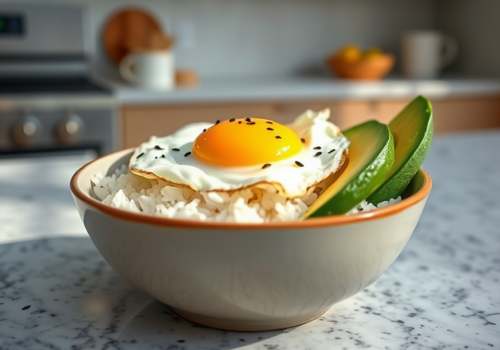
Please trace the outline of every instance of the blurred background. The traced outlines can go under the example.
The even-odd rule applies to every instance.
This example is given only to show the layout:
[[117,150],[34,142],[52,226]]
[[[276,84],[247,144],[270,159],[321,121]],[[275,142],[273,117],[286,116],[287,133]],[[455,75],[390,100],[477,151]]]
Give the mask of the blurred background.
[[[496,17],[500,10],[500,1],[438,0],[315,0],[309,1],[211,0],[159,1],[39,0],[0,2],[0,188],[8,214],[18,202],[20,212],[26,210],[26,201],[37,197],[45,205],[34,206],[40,218],[57,213],[63,224],[66,217],[71,218],[75,230],[83,230],[69,203],[67,184],[71,173],[84,162],[117,149],[135,146],[153,135],[167,135],[186,123],[229,118],[233,116],[261,116],[288,122],[307,109],[330,108],[334,122],[344,128],[370,118],[388,121],[418,93],[430,98],[434,106],[437,135],[500,128],[500,45],[497,38],[500,24]],[[29,225],[20,215],[18,224]]]
[[414,95],[421,94],[430,98],[434,104],[437,133],[500,127],[500,47],[496,35],[500,30],[500,24],[495,17],[500,11],[500,2],[485,0],[384,0],[375,2],[367,0],[323,0],[301,1],[224,0],[150,1],[40,0],[34,1],[0,2],[0,155],[11,158],[40,154],[56,156],[69,151],[95,155],[119,148],[134,146],[153,134],[164,135],[193,120],[213,120],[238,115],[258,115],[287,121],[307,109],[331,108],[334,122],[344,128],[368,118],[389,121]]

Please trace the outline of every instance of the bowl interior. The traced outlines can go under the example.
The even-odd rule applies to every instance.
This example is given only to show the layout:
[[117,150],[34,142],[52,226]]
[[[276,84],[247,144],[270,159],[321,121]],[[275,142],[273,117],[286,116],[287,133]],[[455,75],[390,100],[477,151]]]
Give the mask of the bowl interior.
[[122,166],[127,164],[132,154],[132,150],[123,150],[97,159],[86,164],[73,176],[72,183],[72,190],[75,194],[75,189],[77,189],[93,199],[96,198],[92,190],[91,181],[94,176],[98,174],[102,174],[106,176],[112,175],[118,169]]
[[171,219],[159,216],[137,213],[109,206],[96,199],[92,190],[91,181],[96,174],[110,175],[114,173],[117,168],[127,164],[132,152],[131,148],[113,153],[90,162],[79,169],[73,176],[70,184],[71,190],[77,202],[98,210],[108,215],[134,222],[146,222],[163,226],[174,226],[234,229],[243,229],[250,228],[254,229],[277,228],[291,228],[319,226],[334,226],[348,224],[368,220],[373,220],[390,215],[394,215],[426,199],[432,187],[432,179],[423,169],[418,172],[403,195],[403,200],[396,204],[366,212],[359,213],[355,215],[336,215],[302,220],[264,223],[244,223],[188,220],[184,219]]

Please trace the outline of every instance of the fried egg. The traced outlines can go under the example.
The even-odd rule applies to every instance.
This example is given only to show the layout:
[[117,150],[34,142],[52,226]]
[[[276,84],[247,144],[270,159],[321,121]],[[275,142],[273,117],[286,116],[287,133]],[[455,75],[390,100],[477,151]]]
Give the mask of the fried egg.
[[329,121],[329,109],[319,112],[307,111],[289,125],[284,125],[274,121],[262,118],[233,118],[213,123],[196,123],[185,126],[170,136],[162,137],[154,137],[137,148],[130,159],[129,168],[132,173],[151,179],[159,179],[175,185],[186,186],[195,191],[232,191],[252,186],[265,185],[272,185],[281,193],[290,198],[304,195],[310,187],[320,182],[340,169],[345,159],[349,143],[336,126]]

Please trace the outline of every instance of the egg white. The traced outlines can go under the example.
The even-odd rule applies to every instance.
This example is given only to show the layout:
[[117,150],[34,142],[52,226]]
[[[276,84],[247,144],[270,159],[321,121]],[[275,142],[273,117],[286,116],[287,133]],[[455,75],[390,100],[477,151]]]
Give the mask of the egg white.
[[[310,187],[318,183],[340,169],[344,161],[349,143],[334,124],[328,121],[330,113],[328,109],[319,112],[307,111],[296,119],[289,127],[296,131],[298,135],[306,140],[303,149],[295,156],[276,162],[268,162],[272,165],[264,169],[261,164],[255,166],[241,167],[221,167],[205,164],[197,160],[192,153],[193,145],[197,136],[213,125],[206,123],[198,123],[187,125],[171,135],[164,137],[154,137],[139,146],[132,155],[129,165],[130,171],[138,175],[154,179],[162,179],[170,183],[187,186],[196,191],[231,191],[259,184],[271,184],[277,187],[286,197],[295,197],[304,195]],[[259,145],[257,140],[256,146],[265,147],[265,144]],[[296,162],[303,163],[303,167],[298,166]]]

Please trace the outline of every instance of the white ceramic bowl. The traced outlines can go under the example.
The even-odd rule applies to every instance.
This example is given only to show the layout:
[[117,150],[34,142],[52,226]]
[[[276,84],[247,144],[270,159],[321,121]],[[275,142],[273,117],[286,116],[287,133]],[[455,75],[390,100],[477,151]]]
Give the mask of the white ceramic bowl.
[[422,170],[410,185],[410,195],[399,203],[385,208],[352,216],[335,216],[292,222],[257,224],[223,223],[176,220],[130,212],[110,207],[96,200],[89,194],[91,177],[97,173],[108,173],[128,160],[132,151],[124,150],[90,162],[77,171],[71,181],[71,189],[81,217],[88,232],[100,253],[118,273],[138,287],[172,308],[180,315],[194,322],[213,327],[232,330],[267,330],[284,328],[301,324],[319,317],[335,303],[356,293],[377,279],[397,257],[409,239],[420,217],[431,188],[431,178]]

